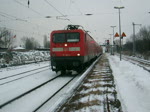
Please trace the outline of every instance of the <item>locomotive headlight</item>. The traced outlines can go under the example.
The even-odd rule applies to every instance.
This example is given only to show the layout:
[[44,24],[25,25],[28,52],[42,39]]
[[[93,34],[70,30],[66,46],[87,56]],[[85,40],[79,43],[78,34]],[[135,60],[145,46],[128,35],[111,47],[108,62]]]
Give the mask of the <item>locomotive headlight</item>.
[[78,56],[80,56],[79,52],[77,55]]
[[64,44],[64,46],[67,46],[67,44]]

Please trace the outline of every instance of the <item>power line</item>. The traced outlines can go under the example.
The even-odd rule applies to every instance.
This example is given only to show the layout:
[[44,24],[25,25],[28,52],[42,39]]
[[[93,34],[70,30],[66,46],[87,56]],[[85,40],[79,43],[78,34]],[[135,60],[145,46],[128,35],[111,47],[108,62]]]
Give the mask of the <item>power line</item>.
[[47,3],[52,7],[59,13],[63,16],[65,17],[65,15],[63,14],[56,8],[49,2],[46,0],[44,1]]
[[[38,33],[33,32],[26,32],[21,30],[17,30],[12,28],[4,27],[0,27],[1,28],[6,28],[13,31],[20,32],[27,34],[28,33],[29,34],[33,34],[34,33],[34,34],[43,36],[44,34],[43,32],[43,35]],[[46,32],[45,31],[45,33],[46,33]]]
[[[49,2],[46,0],[44,0],[45,2],[53,8],[60,14],[64,17],[67,19],[65,20],[67,20],[71,22],[70,19],[69,19],[65,17],[67,16],[65,15],[61,12]],[[59,17],[58,15],[58,18],[59,19],[62,19],[60,18]]]
[[37,14],[41,16],[44,16],[42,14],[31,8],[27,6],[16,0],[14,0],[15,2],[31,10]]
[[14,18],[16,20],[27,22],[27,20],[22,19],[11,15],[3,12],[0,12],[1,14],[0,15],[7,18],[11,19]]
[[[12,21],[12,18],[5,16],[7,15],[0,14],[0,16],[11,19]],[[14,20],[14,19],[13,18],[13,20]]]
[[[19,18],[16,17],[6,13],[2,12],[0,12],[0,16],[2,16],[11,20],[14,20],[28,23],[35,25],[37,26],[35,27],[39,27],[39,25],[37,24],[35,24],[26,20]],[[45,27],[44,27],[45,29],[47,28]],[[40,26],[41,26],[41,25],[40,24]],[[9,29],[10,29],[10,28],[9,27]]]
[[2,12],[0,12],[0,16],[2,16],[12,20],[15,20],[24,22],[28,23],[38,26],[40,25],[35,24],[24,19],[19,18],[6,13]]

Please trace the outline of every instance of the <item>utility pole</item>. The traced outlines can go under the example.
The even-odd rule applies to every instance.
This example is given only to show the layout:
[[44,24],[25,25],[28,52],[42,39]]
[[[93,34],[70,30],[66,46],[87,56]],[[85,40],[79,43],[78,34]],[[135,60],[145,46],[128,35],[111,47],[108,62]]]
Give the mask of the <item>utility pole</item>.
[[114,47],[114,28],[117,26],[109,26],[113,28],[113,35],[112,48],[112,55],[114,55],[114,49],[113,51]]
[[135,25],[137,25],[141,26],[141,24],[135,24],[133,21],[132,25],[133,23],[133,54],[135,57],[136,53],[136,42],[135,29]]
[[109,34],[110,36],[109,41],[110,39],[109,49],[110,47],[110,54],[112,54],[112,44],[111,46],[112,36],[114,34]]
[[120,9],[123,9],[125,7],[115,7],[113,8],[118,9],[119,13],[119,30],[120,42],[120,62],[121,60],[121,53],[122,49],[121,40],[121,22],[120,13]]

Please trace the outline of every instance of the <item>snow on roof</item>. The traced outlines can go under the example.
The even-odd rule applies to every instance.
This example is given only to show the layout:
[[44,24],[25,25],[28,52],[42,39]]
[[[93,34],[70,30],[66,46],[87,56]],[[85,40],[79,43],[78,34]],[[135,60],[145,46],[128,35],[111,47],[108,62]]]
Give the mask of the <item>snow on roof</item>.
[[15,50],[22,49],[26,49],[22,47],[17,46],[19,47],[14,48]]

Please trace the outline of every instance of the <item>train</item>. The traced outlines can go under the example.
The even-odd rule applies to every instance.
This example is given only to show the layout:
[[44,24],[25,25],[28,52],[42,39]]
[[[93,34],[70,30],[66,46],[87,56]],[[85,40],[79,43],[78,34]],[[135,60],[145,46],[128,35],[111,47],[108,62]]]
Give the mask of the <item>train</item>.
[[50,46],[51,64],[51,69],[57,73],[59,71],[61,71],[62,74],[66,73],[66,70],[74,70],[78,72],[81,72],[85,67],[86,66],[102,54],[102,47],[89,35],[87,31],[86,31],[79,25],[68,25],[66,29],[62,30],[55,30],[51,32],[50,37]]

